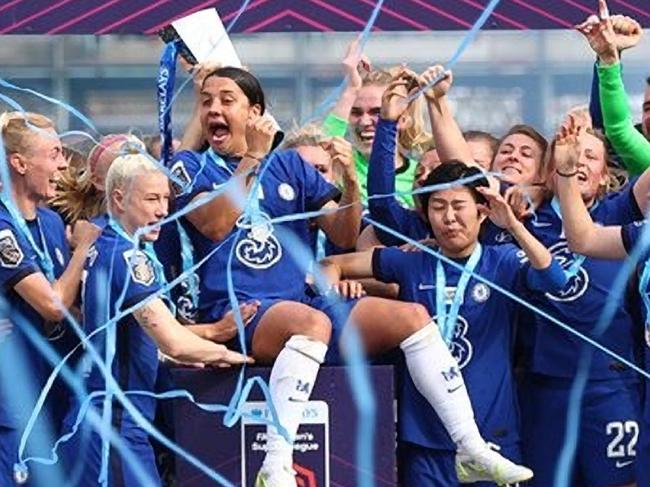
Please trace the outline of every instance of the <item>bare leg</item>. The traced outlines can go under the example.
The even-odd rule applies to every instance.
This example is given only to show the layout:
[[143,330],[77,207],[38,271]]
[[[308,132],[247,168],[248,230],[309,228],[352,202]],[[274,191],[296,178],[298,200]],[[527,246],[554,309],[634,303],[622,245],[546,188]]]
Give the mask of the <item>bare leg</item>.
[[293,460],[293,445],[302,417],[305,404],[309,399],[320,365],[324,359],[331,334],[331,323],[324,313],[297,302],[286,301],[277,303],[267,310],[261,319],[254,333],[252,346],[253,356],[262,363],[272,363],[275,359],[269,383],[273,403],[280,423],[286,431],[289,442],[275,426],[267,426],[267,454],[255,485],[273,487],[294,487],[296,483],[292,468]]

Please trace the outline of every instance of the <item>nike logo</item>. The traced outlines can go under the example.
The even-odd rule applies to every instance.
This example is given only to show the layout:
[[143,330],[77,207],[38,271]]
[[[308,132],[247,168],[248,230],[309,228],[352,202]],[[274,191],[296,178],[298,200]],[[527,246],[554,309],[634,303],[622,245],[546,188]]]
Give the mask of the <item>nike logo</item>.
[[421,291],[431,290],[435,289],[435,285],[430,284],[426,284],[420,283],[418,286],[418,290]]
[[447,390],[448,393],[452,393],[458,390],[464,386],[461,384],[454,388],[448,389]]
[[629,460],[631,461],[616,461],[616,467],[620,469],[633,464],[634,462],[634,460]]
[[533,220],[531,223],[534,227],[538,228],[542,228],[551,226],[553,224],[549,222],[538,222]]

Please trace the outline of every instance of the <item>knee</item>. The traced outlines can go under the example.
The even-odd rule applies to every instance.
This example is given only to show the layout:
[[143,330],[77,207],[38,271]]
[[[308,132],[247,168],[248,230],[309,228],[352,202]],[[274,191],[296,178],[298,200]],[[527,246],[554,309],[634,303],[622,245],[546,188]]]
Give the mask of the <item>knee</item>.
[[428,311],[423,305],[416,303],[401,303],[396,318],[402,325],[407,332],[414,333],[423,328],[428,323],[431,321],[431,317]]
[[329,344],[332,332],[331,329],[332,328],[330,319],[322,312],[314,309],[312,309],[303,314],[292,329],[292,335],[303,335],[326,344]]

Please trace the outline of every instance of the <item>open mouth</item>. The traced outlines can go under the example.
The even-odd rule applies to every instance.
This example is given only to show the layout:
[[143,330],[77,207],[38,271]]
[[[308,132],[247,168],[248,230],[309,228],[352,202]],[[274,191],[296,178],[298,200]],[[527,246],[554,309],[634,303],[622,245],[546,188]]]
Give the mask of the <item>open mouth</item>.
[[227,138],[230,134],[229,127],[227,123],[219,121],[215,121],[213,122],[209,122],[208,127],[211,140],[215,145],[221,145]]
[[360,132],[357,132],[358,138],[364,143],[369,143],[373,142],[375,134],[375,130],[364,130]]
[[579,182],[586,182],[588,181],[588,177],[587,174],[581,171],[580,170],[577,174],[577,178]]
[[502,172],[505,174],[512,174],[521,175],[522,173],[521,169],[517,166],[511,165],[507,165],[502,168]]

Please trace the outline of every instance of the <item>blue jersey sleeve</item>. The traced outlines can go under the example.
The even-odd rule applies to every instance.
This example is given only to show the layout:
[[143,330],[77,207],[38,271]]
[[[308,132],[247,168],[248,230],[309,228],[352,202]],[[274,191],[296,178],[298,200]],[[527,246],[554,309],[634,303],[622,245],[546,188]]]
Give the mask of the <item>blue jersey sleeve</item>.
[[130,248],[122,248],[113,254],[112,265],[112,273],[114,285],[112,288],[118,290],[117,295],[112,296],[112,300],[119,299],[121,292],[125,292],[121,308],[123,310],[132,306],[160,290],[161,285],[160,280],[156,274],[154,263],[151,260],[144,252]]
[[566,277],[561,267],[556,259],[552,259],[550,265],[544,269],[536,269],[532,267],[524,251],[511,244],[506,244],[501,247],[501,251],[504,252],[503,260],[500,263],[500,269],[505,273],[504,280],[511,280],[512,289],[520,291],[555,292],[562,290],[566,284]]
[[305,211],[315,211],[319,210],[327,203],[340,197],[340,191],[333,185],[326,181],[318,171],[310,164],[301,158],[299,154],[293,150],[276,152],[269,161],[269,163],[274,163],[278,162],[286,165],[288,174],[293,174],[297,184],[302,187],[304,197]]
[[593,213],[599,223],[605,225],[623,225],[644,219],[644,216],[638,204],[633,191],[634,186],[638,178],[632,178],[625,187],[618,192],[607,195],[604,199],[599,202],[599,206],[594,209]]
[[[427,237],[430,233],[426,224],[415,211],[403,207],[394,195],[395,189],[395,155],[397,132],[397,122],[379,119],[369,163],[368,174],[368,206],[371,218],[384,225],[412,239],[420,240]],[[375,228],[376,235],[382,244],[388,246],[402,245],[404,241],[378,228]],[[393,195],[379,198],[378,195]]]
[[[630,255],[634,248],[640,240],[647,223],[645,219],[625,225],[621,226],[621,237],[625,250]],[[647,249],[641,259],[645,259],[648,256],[650,249]]]
[[205,159],[207,155],[189,151],[181,151],[174,156],[170,167],[171,175],[172,173],[179,182],[172,181],[173,188],[176,195],[175,202],[177,208],[182,210],[198,194],[211,191],[213,190],[213,183],[226,182],[224,181],[214,181],[210,179],[204,170],[206,163]]
[[600,103],[600,93],[599,78],[597,68],[597,63],[594,63],[594,67],[592,77],[592,81],[589,105],[589,111],[594,129],[602,129],[604,124],[602,110]]
[[373,277],[382,282],[389,283],[399,283],[404,282],[408,277],[411,266],[410,260],[422,255],[422,252],[405,252],[397,248],[378,248],[373,251],[372,260],[372,265]]
[[0,284],[5,292],[11,289],[23,279],[29,275],[40,271],[36,259],[35,255],[27,243],[10,223],[5,220],[0,220]]

